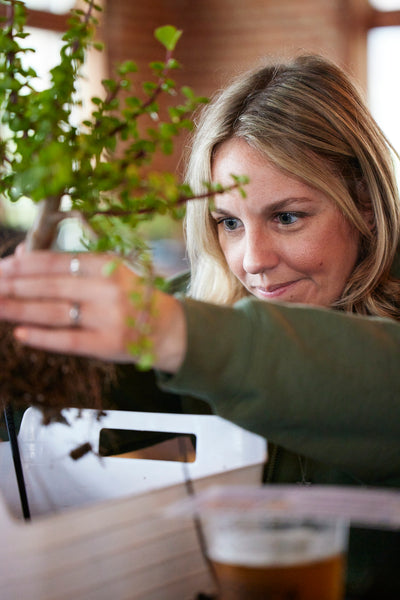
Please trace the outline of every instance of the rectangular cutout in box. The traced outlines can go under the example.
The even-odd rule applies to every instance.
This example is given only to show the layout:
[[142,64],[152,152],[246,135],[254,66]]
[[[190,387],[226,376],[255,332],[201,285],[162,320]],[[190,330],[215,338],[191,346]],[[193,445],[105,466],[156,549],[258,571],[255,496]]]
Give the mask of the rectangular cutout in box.
[[100,432],[99,441],[99,455],[109,457],[116,456],[120,458],[151,460],[158,460],[182,462],[194,462],[196,459],[196,437],[194,434],[174,432],[168,433],[161,431],[151,431],[101,428]]

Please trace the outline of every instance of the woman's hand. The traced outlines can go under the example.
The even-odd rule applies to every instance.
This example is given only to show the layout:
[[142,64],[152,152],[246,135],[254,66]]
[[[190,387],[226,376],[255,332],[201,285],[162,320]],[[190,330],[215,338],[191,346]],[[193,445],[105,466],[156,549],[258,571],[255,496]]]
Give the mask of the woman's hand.
[[[135,362],[134,358],[127,348],[139,340],[141,326],[135,328],[134,323],[141,323],[147,318],[155,356],[154,366],[169,372],[175,372],[182,362],[186,348],[186,335],[184,314],[180,302],[173,297],[154,289],[149,290],[141,278],[121,262],[107,275],[107,268],[114,257],[85,253],[76,255],[43,251],[19,252],[0,261],[0,319],[17,323],[15,335],[21,342],[44,350],[97,357],[105,360],[119,362]],[[147,312],[133,298],[150,294],[152,301],[151,312]]]

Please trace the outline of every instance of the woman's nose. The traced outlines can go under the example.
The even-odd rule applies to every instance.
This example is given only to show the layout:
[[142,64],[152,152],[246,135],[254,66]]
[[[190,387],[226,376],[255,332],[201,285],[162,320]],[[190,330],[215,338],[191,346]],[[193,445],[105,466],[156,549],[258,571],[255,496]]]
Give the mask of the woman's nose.
[[243,259],[243,269],[250,274],[255,274],[262,273],[276,267],[279,262],[279,255],[271,237],[263,233],[258,235],[253,234],[247,237],[245,247]]

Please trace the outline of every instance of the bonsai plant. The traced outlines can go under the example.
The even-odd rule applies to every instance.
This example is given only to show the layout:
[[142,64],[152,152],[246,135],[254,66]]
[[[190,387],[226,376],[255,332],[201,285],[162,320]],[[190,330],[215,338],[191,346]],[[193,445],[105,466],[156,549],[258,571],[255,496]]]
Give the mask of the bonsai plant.
[[[59,226],[63,220],[78,215],[82,225],[83,244],[92,251],[112,251],[114,255],[141,263],[148,278],[153,277],[146,244],[138,232],[140,224],[158,214],[169,212],[173,218],[181,217],[184,203],[191,194],[171,173],[152,173],[150,166],[156,152],[170,153],[173,147],[173,139],[180,131],[191,127],[190,113],[202,99],[196,98],[189,88],[182,88],[184,103],[169,108],[168,121],[159,119],[158,95],[175,93],[175,85],[168,73],[179,66],[172,54],[181,33],[171,26],[162,27],[154,33],[165,49],[165,60],[152,63],[155,81],[144,83],[142,97],[129,94],[136,65],[131,60],[119,66],[115,79],[103,80],[104,98],[93,97],[91,117],[75,126],[70,114],[81,101],[77,96],[77,87],[88,48],[92,45],[100,51],[102,46],[93,40],[100,8],[91,0],[86,0],[86,11],[73,10],[58,64],[51,72],[51,85],[43,91],[36,91],[34,84],[36,74],[33,69],[24,66],[23,56],[31,51],[25,44],[26,9],[21,0],[1,0],[8,9],[0,30],[0,103],[1,125],[0,156],[0,194],[16,203],[26,196],[38,205],[36,220],[26,237],[26,251],[54,247]],[[79,405],[81,401],[100,408],[102,391],[113,375],[112,367],[98,361],[77,359],[24,349],[14,341],[10,327],[2,325],[3,356],[1,401],[7,405],[40,405],[46,421],[60,418],[59,408],[71,402]],[[147,366],[151,359],[143,338],[140,350],[142,367]],[[155,124],[141,131],[138,121],[148,116]],[[125,94],[124,105],[120,99],[121,91]]]
[[[154,80],[143,83],[140,94],[132,93],[136,64],[131,60],[118,66],[114,77],[103,81],[104,97],[92,97],[92,114],[76,125],[70,115],[79,103],[78,86],[87,50],[92,46],[100,52],[103,46],[94,40],[99,8],[93,0],[84,0],[86,10],[72,10],[59,62],[52,70],[50,86],[42,91],[35,90],[36,71],[24,65],[23,56],[33,50],[26,46],[26,10],[23,0],[0,0],[0,6],[6,9],[0,32],[0,196],[16,203],[28,196],[37,206],[37,217],[25,239],[25,252],[56,247],[59,225],[72,217],[79,218],[82,225],[82,242],[89,251],[111,252],[113,258],[108,266],[112,270],[117,260],[127,260],[139,265],[150,286],[162,286],[164,281],[155,274],[149,250],[141,231],[141,225],[158,215],[168,215],[173,219],[183,218],[186,202],[226,191],[222,186],[205,182],[205,192],[197,196],[172,173],[151,170],[154,158],[158,153],[171,154],[174,140],[181,132],[192,128],[191,113],[207,99],[195,95],[189,87],[183,87],[178,91],[170,73],[180,67],[173,54],[181,32],[172,26],[157,28],[155,35],[165,52],[164,60],[151,63]],[[30,518],[14,425],[13,408],[23,409],[33,404],[42,411],[44,423],[65,420],[61,410],[67,406],[96,408],[101,417],[103,393],[116,377],[115,366],[95,359],[55,354],[26,348],[14,339],[12,325],[0,323],[0,345],[1,363],[0,404],[4,409],[11,443],[24,516]],[[144,328],[137,344],[129,349],[138,357],[139,368],[151,368],[153,358],[147,332]],[[158,100],[162,94],[172,96],[175,101],[162,117]],[[130,298],[145,310],[151,311],[151,295]],[[91,447],[84,443],[81,448],[71,450],[71,457],[78,458]],[[241,190],[247,178],[233,177],[232,186]]]
[[[152,63],[155,81],[144,83],[141,96],[131,94],[132,78],[137,68],[133,60],[120,65],[114,79],[103,80],[104,96],[92,98],[91,116],[76,125],[70,116],[79,103],[78,86],[87,50],[92,46],[101,52],[102,46],[95,41],[96,14],[100,9],[93,0],[84,0],[87,10],[72,10],[58,64],[52,69],[50,86],[42,91],[35,90],[36,71],[24,65],[23,56],[32,51],[26,44],[26,9],[22,0],[0,0],[5,13],[0,30],[0,195],[12,202],[28,197],[37,205],[37,217],[25,240],[25,251],[51,248],[56,244],[58,229],[62,221],[76,215],[81,219],[83,244],[91,251],[111,251],[115,257],[132,260],[142,265],[144,275],[155,284],[161,284],[154,275],[146,244],[138,232],[140,224],[158,214],[170,213],[173,218],[181,218],[184,203],[191,195],[190,190],[179,183],[172,173],[152,173],[151,164],[156,152],[171,153],[173,146],[173,139],[180,131],[191,127],[190,113],[203,99],[197,98],[189,88],[182,88],[183,103],[170,107],[167,120],[160,119],[158,99],[160,94],[175,94],[175,85],[169,74],[179,66],[172,55],[181,33],[171,26],[159,28],[154,34],[165,49],[165,60]],[[0,403],[3,409],[12,449],[24,518],[30,517],[14,421],[14,407],[21,410],[30,405],[39,406],[45,423],[65,420],[61,411],[64,406],[95,407],[101,416],[103,394],[115,375],[114,366],[97,360],[65,356],[24,348],[13,337],[12,326],[2,323],[0,339],[2,362]],[[143,368],[151,365],[151,352],[144,330],[140,341],[132,351],[141,356],[139,363]],[[71,450],[71,457],[77,458],[90,448],[83,444],[83,449]],[[153,124],[143,129],[138,122],[147,116]],[[149,303],[148,299],[134,298],[134,302]]]
[[[100,52],[103,46],[94,40],[99,10],[94,0],[84,0],[86,10],[72,10],[58,64],[51,71],[51,84],[41,92],[35,89],[35,70],[24,65],[23,56],[32,51],[26,44],[26,10],[23,0],[0,0],[6,11],[0,30],[0,195],[15,203],[28,196],[37,206],[37,219],[26,235],[26,251],[55,247],[59,225],[68,218],[78,217],[82,224],[82,240],[87,250],[109,252],[117,259],[128,260],[140,265],[144,276],[153,285],[162,285],[163,281],[154,274],[150,253],[140,230],[141,224],[157,215],[169,215],[174,219],[181,219],[187,201],[196,198],[189,187],[170,172],[153,172],[152,163],[158,153],[170,154],[173,150],[175,137],[192,127],[191,115],[193,110],[207,99],[195,95],[188,86],[177,90],[170,73],[180,66],[172,54],[182,32],[169,25],[156,29],[155,35],[165,52],[164,60],[151,63],[154,81],[145,82],[139,94],[132,93],[136,66],[132,60],[118,66],[114,78],[103,80],[104,96],[92,98],[91,115],[76,125],[70,115],[79,103],[78,86],[87,50],[92,46]],[[115,375],[112,365],[96,360],[63,356],[24,348],[14,340],[11,326],[2,324],[0,352],[2,356],[1,403],[21,407],[36,405],[42,410],[45,422],[62,419],[61,409],[67,405],[97,407],[100,413],[103,391]],[[149,368],[152,363],[152,352],[144,329],[140,341],[130,350],[138,356],[140,368]],[[159,99],[162,94],[174,97],[174,104],[161,116]],[[204,197],[225,191],[220,185],[205,184]],[[135,298],[131,301],[143,304],[146,310],[151,310],[151,298]],[[232,185],[240,188],[245,178],[233,178]]]

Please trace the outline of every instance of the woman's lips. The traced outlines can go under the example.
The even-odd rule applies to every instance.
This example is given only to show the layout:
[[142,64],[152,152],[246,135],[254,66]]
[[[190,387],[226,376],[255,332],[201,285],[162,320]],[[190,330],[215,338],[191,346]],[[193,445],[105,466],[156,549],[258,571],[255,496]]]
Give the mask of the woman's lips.
[[300,280],[296,280],[287,282],[273,285],[265,286],[252,286],[253,292],[256,295],[263,298],[274,299],[286,294],[291,293]]

